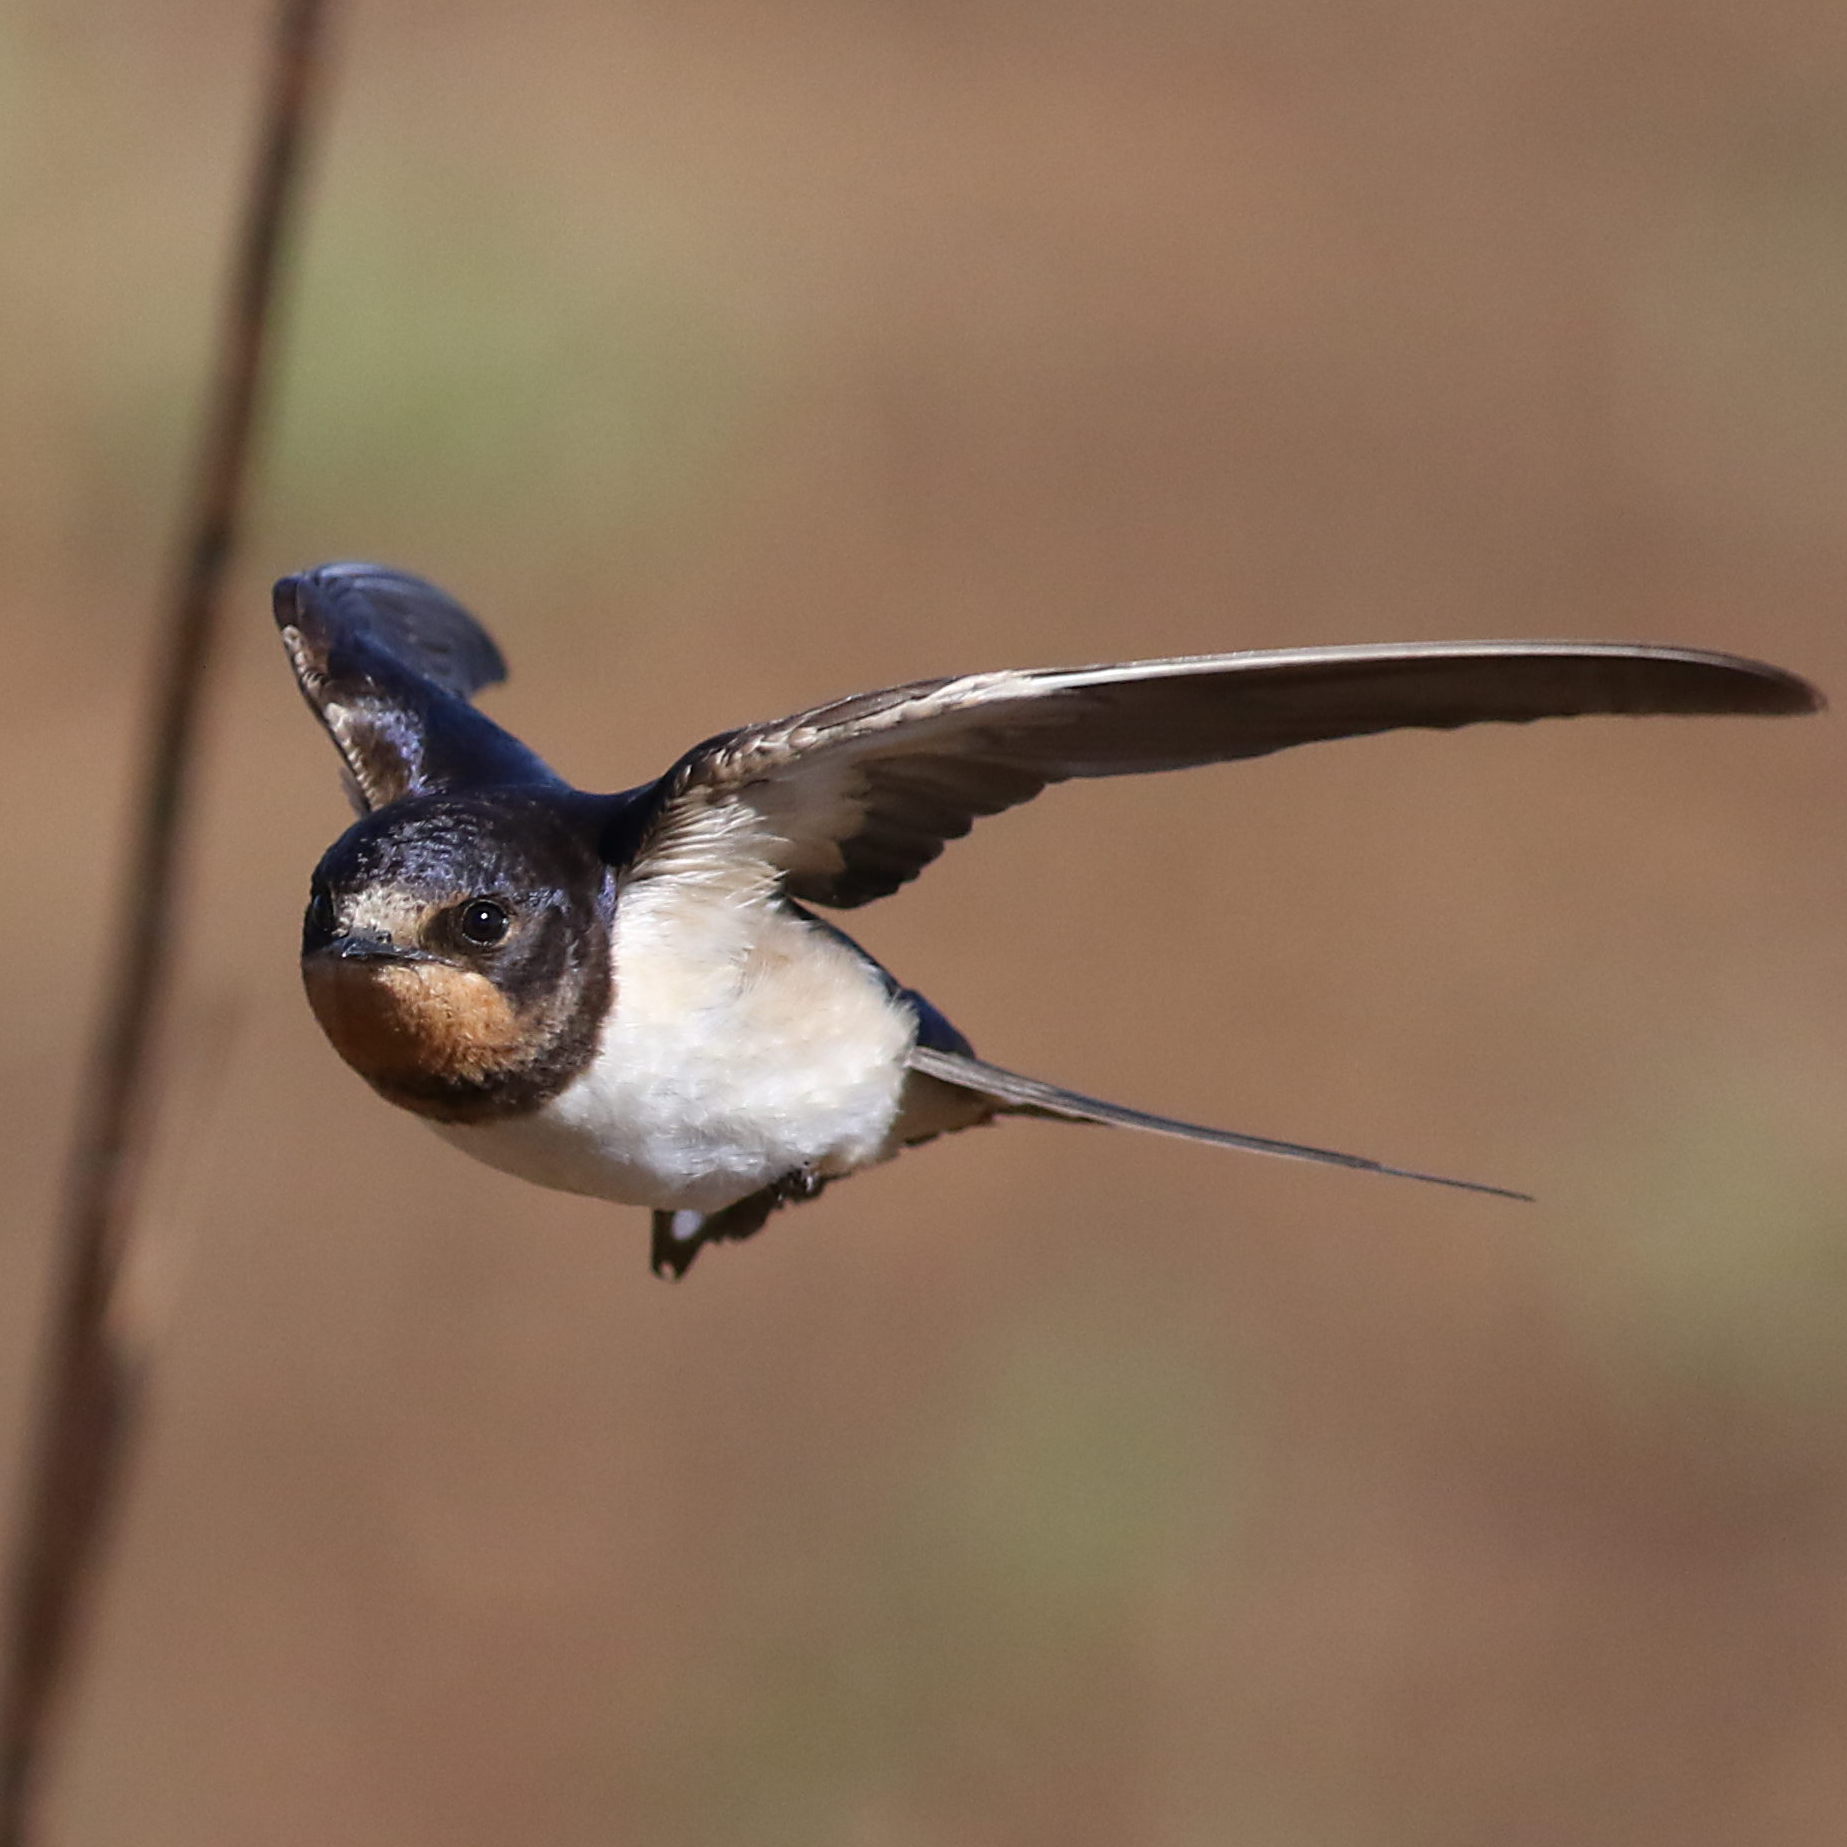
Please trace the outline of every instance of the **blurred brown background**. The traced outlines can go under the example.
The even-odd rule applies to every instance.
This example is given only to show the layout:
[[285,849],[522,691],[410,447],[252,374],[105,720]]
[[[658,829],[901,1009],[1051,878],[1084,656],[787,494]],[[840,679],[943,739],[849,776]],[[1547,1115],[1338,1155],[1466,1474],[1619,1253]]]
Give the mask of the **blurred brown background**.
[[[59,1847],[1038,1847],[1430,1847],[1833,1843],[1847,1837],[1847,830],[1839,721],[1606,723],[1364,742],[1191,777],[1072,789],[989,825],[858,930],[1003,1062],[1169,1111],[1535,1189],[1536,1209],[1142,1139],[1015,1124],[858,1180],[668,1289],[645,1275],[643,1216],[526,1189],[456,1157],[336,1063],[298,998],[293,945],[309,866],[345,821],[332,755],[299,705],[267,620],[268,579],[326,556],[371,555],[431,573],[491,619],[516,666],[491,708],[583,784],[621,787],[721,725],[937,670],[1324,641],[1551,634],[1672,639],[1755,652],[1847,688],[1847,41],[1834,0],[1320,0],[379,3],[349,7],[232,656],[220,690],[142,1288],[164,1325],[152,1418],[56,1795]],[[254,97],[263,7],[21,0],[0,18],[0,515],[5,633],[4,1427],[16,1467],[60,1168],[121,827],[151,606],[167,563]]]

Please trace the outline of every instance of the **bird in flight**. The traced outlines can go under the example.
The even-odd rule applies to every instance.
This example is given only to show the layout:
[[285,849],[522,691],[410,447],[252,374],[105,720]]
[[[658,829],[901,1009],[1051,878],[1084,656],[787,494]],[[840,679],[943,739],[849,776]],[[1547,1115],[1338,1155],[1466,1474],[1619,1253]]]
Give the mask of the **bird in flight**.
[[383,1095],[486,1164],[547,1187],[652,1209],[652,1269],[678,1278],[706,1244],[748,1238],[780,1207],[938,1135],[1013,1115],[1115,1125],[1488,1193],[1520,1194],[1303,1145],[1184,1123],[1084,1095],[986,1063],[939,1011],[808,906],[851,909],[896,892],[981,818],[1027,801],[1053,781],[1194,767],[1385,730],[1595,714],[1804,714],[1822,703],[1810,684],[1773,666],[1688,648],[1591,642],[1494,642],[1324,647],[962,675],[862,693],[707,738],[654,780],[614,795],[578,791],[470,702],[506,674],[497,646],[464,607],[426,580],[375,565],[342,561],[280,580],[275,616],[303,693],[341,753],[358,819],[319,860],[305,918],[301,963],[310,1006],[336,1051]]

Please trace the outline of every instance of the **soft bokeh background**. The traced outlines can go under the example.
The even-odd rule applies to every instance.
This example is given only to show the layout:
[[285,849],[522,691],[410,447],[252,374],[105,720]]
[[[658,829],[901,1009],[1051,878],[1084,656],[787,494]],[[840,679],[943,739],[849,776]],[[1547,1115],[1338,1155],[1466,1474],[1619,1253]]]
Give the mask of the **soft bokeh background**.
[[[371,0],[348,8],[257,522],[213,731],[141,1301],[163,1321],[153,1415],[54,1800],[58,1847],[603,1847],[1449,1847],[1836,1843],[1847,1836],[1847,830],[1839,721],[1610,723],[1367,742],[1191,777],[1067,790],[983,830],[857,929],[1003,1062],[1173,1112],[1534,1188],[1536,1209],[1154,1141],[1015,1124],[858,1180],[668,1289],[645,1275],[642,1215],[528,1190],[460,1160],[338,1065],[299,1000],[292,952],[308,867],[345,820],[334,769],[271,638],[267,580],[325,556],[376,555],[438,576],[496,624],[517,670],[491,707],[584,784],[621,787],[721,725],[936,670],[1320,641],[1552,634],[1675,639],[1755,652],[1847,689],[1847,45],[1836,0],[1320,1],[635,0],[623,6]],[[0,524],[6,856],[1,1409],[16,1467],[61,1164],[119,844],[135,714],[250,127],[264,9],[220,0],[19,0],[0,17]]]

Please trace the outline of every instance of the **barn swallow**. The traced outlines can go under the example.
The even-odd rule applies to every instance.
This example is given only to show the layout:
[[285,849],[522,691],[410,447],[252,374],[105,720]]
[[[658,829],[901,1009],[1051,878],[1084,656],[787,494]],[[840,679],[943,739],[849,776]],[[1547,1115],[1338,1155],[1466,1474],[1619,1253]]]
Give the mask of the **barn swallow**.
[[301,950],[307,999],[334,1049],[380,1093],[486,1164],[548,1187],[652,1210],[652,1269],[679,1278],[707,1243],[748,1238],[780,1207],[933,1137],[1013,1115],[1108,1124],[1523,1199],[1527,1195],[1307,1146],[1194,1125],[1095,1099],[985,1063],[944,1016],[807,905],[851,909],[895,892],[973,825],[1064,779],[1174,770],[1387,730],[1592,714],[1800,714],[1823,703],[1810,684],[1771,665],[1686,648],[1590,642],[1488,642],[1325,647],[963,675],[867,692],[707,738],[655,780],[609,796],[578,791],[470,702],[506,674],[500,651],[473,617],[438,587],[396,570],[347,561],[280,580],[275,615],[304,695],[340,751],[358,818],[314,870]]

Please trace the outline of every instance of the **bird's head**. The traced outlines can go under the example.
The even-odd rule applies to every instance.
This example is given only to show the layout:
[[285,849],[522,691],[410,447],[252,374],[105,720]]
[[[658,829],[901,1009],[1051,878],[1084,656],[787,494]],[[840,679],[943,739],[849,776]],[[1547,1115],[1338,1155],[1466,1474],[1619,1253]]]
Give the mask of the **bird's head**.
[[550,790],[413,797],[363,817],[326,852],[313,876],[303,935],[302,968],[310,1006],[337,1052],[391,1102],[443,1120],[472,1121],[519,1113],[558,1093],[592,1057],[610,996],[609,922],[611,877],[595,848],[594,832]]

